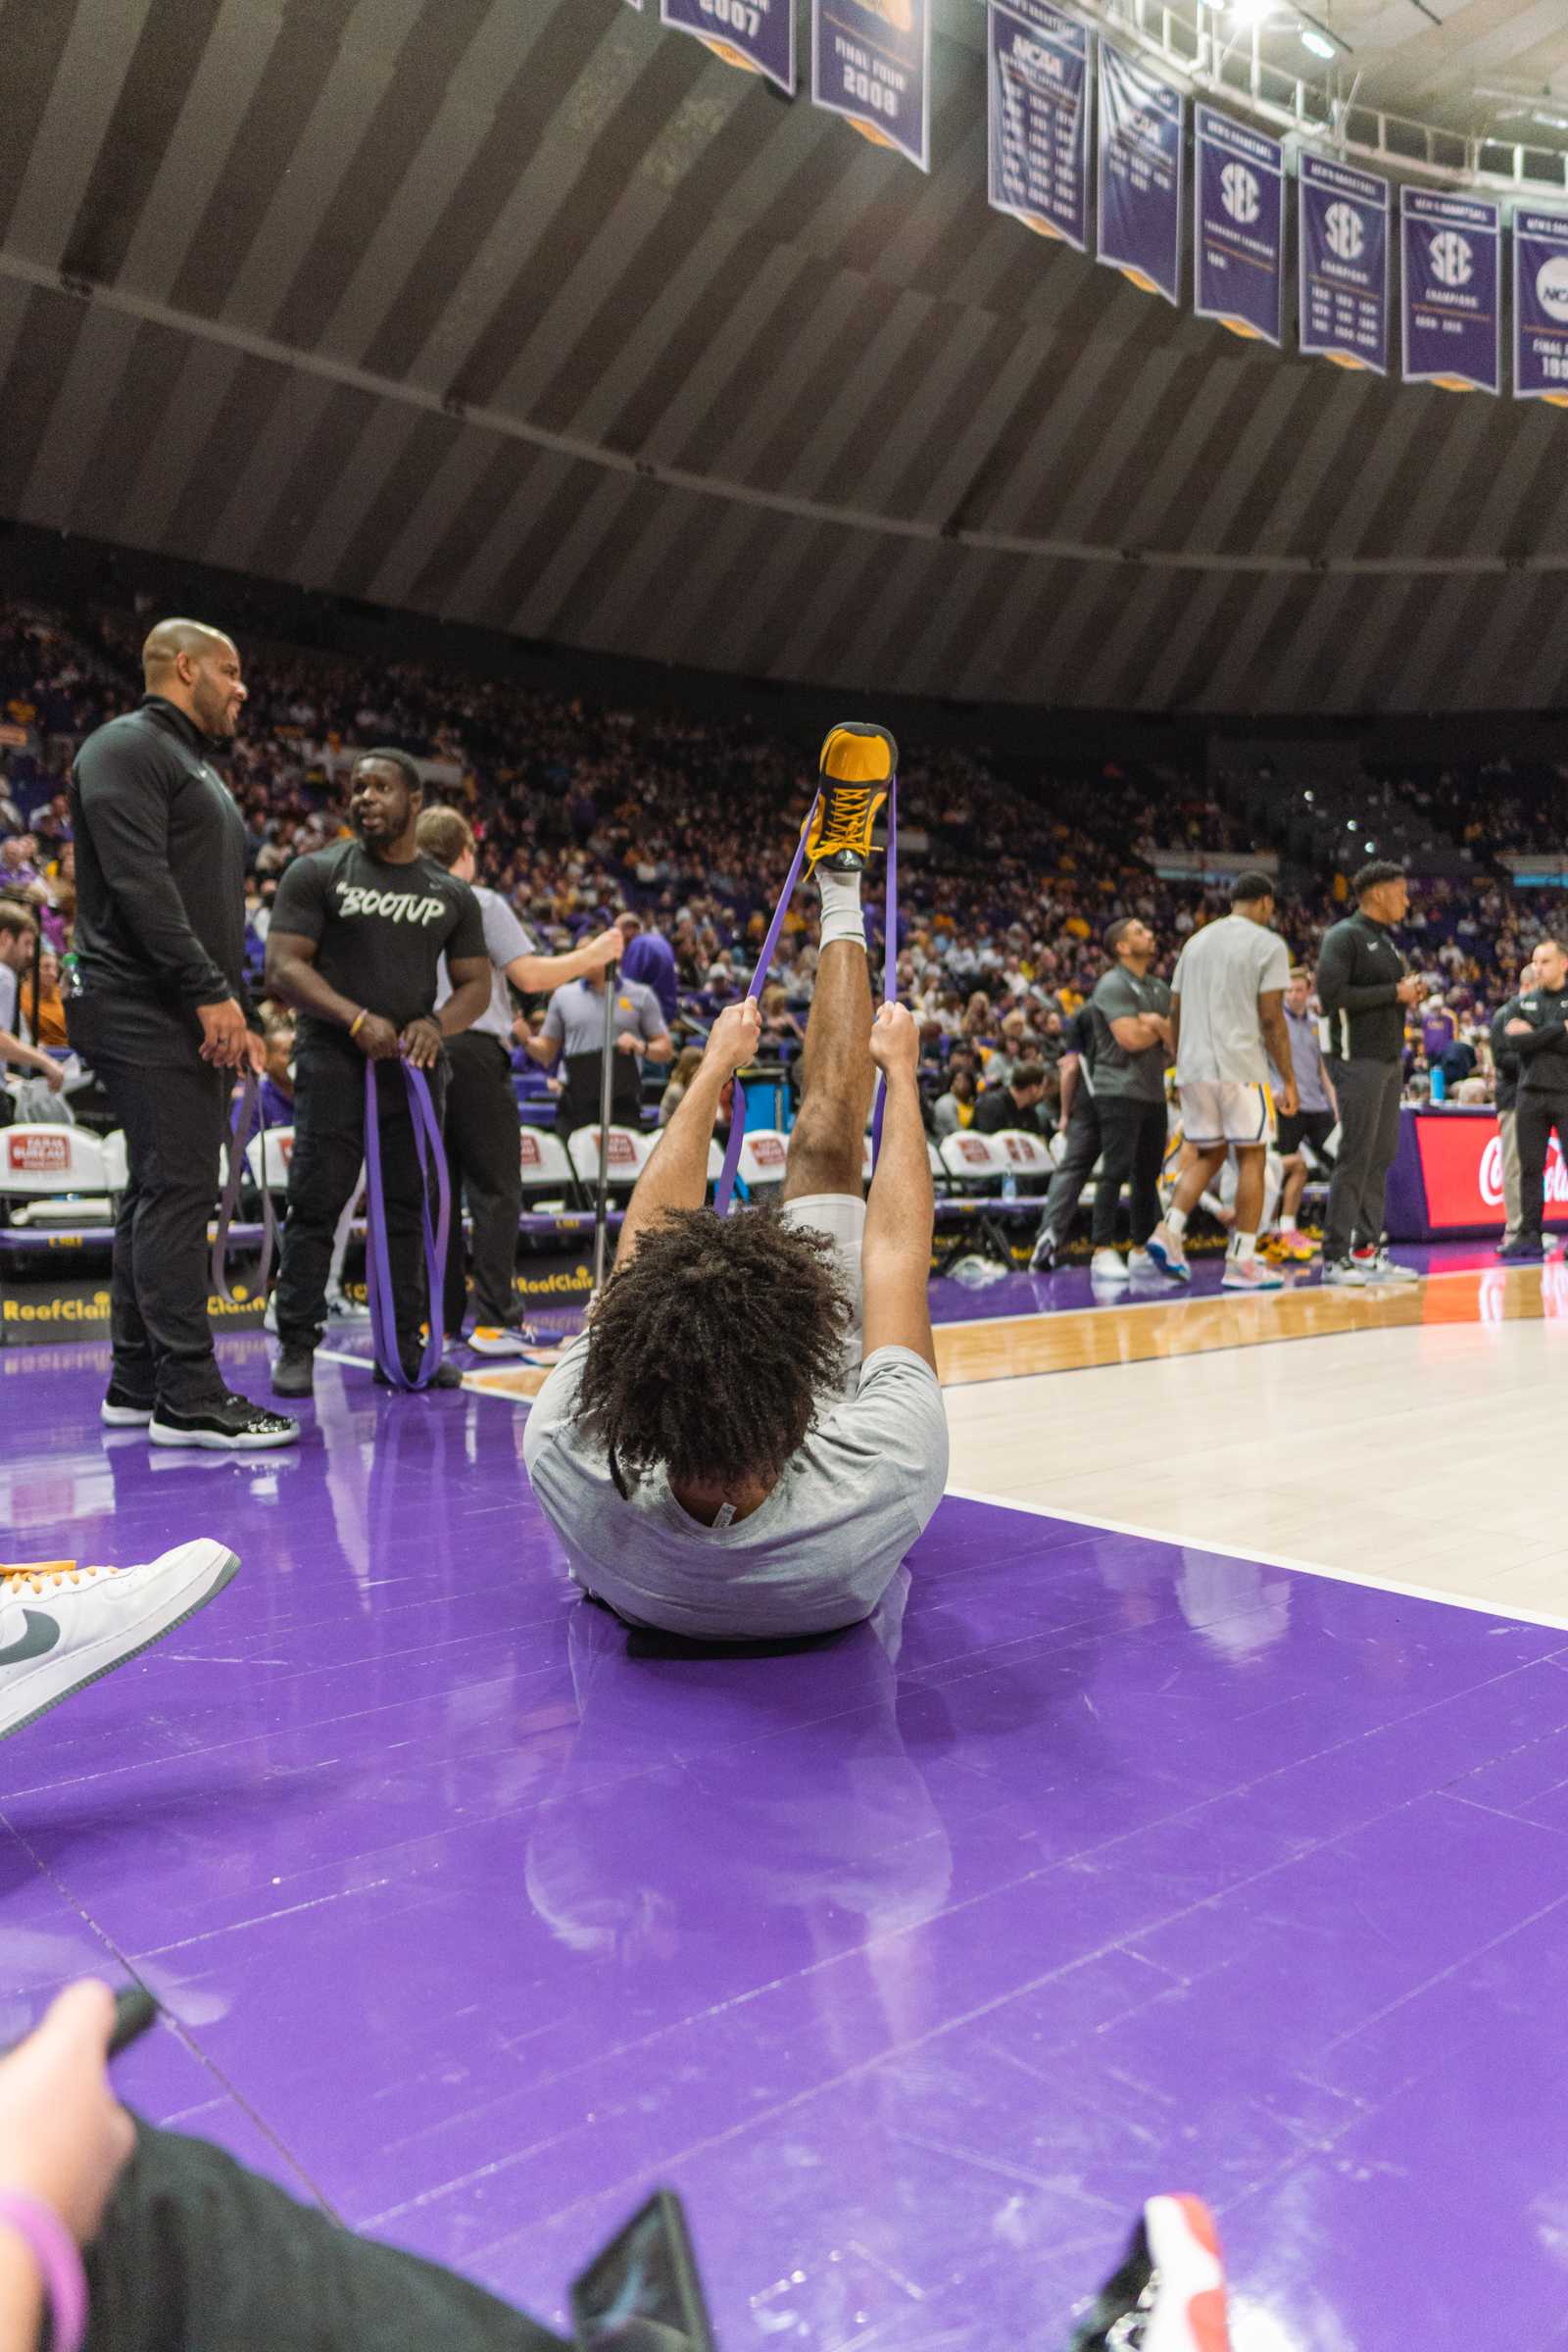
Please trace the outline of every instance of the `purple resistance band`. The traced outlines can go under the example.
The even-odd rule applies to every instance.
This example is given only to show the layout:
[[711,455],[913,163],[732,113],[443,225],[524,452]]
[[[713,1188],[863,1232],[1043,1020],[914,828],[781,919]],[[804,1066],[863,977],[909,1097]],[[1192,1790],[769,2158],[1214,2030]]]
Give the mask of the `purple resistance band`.
[[256,1295],[265,1298],[277,1241],[277,1219],[266,1178],[266,1140],[268,1132],[265,1110],[261,1107],[260,1081],[256,1072],[248,1070],[239,1104],[235,1108],[226,1138],[227,1174],[217,1220],[211,1267],[212,1290],[217,1297],[233,1303],[227,1273],[229,1240],[244,1165],[247,1136],[253,1113],[259,1120],[262,1211],[264,1232],[263,1250],[255,1284]]
[[87,2284],[80,2255],[63,2222],[47,2204],[20,2192],[0,2191],[0,2222],[9,2225],[24,2238],[38,2265],[51,2316],[51,2352],[77,2352],[86,2332],[88,2310]]
[[[888,815],[887,890],[885,922],[884,1002],[896,1001],[898,940],[897,829],[897,774],[890,779],[887,804]],[[761,986],[772,963],[788,906],[796,889],[805,858],[806,844],[816,806],[814,801],[800,837],[792,864],[746,995],[760,1001]],[[730,1130],[714,1202],[716,1213],[722,1217],[730,1212],[746,1121],[746,1093],[738,1073],[734,1079]],[[883,1102],[880,1077],[872,1132],[873,1167],[880,1149]]]
[[[449,1178],[439,1123],[424,1075],[401,1056],[399,1063],[408,1092],[414,1146],[423,1180],[422,1217],[427,1278],[428,1333],[417,1373],[411,1378],[403,1366],[397,1337],[395,1293],[391,1273],[381,1171],[377,1062],[366,1060],[367,1270],[375,1361],[391,1385],[403,1391],[426,1389],[443,1357],[442,1302],[451,1212]],[[436,1173],[437,1216],[432,1227],[428,1162],[433,1155]]]

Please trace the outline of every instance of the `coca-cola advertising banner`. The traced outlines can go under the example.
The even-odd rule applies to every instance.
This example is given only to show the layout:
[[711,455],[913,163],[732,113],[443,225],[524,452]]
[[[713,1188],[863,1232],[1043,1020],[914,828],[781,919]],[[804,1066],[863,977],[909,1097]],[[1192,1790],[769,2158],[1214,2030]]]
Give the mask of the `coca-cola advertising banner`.
[[[1465,1111],[1427,1113],[1405,1111],[1400,1152],[1389,1198],[1390,1230],[1398,1240],[1466,1232],[1501,1232],[1504,1224],[1501,1142],[1495,1116]],[[1551,1141],[1545,1175],[1545,1215],[1548,1226],[1568,1227],[1568,1172],[1555,1135]]]

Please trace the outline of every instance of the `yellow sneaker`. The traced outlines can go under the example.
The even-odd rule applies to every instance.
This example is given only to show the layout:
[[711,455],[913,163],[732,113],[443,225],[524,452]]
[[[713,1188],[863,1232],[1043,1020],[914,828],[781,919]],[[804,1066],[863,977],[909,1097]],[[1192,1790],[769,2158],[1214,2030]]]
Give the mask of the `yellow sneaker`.
[[1271,1236],[1268,1248],[1269,1255],[1278,1262],[1301,1264],[1310,1263],[1318,1254],[1318,1244],[1298,1230],[1293,1233]]
[[898,752],[895,740],[886,730],[869,723],[846,722],[834,728],[825,740],[820,760],[821,789],[807,826],[806,869],[809,874],[823,861],[834,871],[848,873],[863,869],[871,854],[873,826],[897,770]]

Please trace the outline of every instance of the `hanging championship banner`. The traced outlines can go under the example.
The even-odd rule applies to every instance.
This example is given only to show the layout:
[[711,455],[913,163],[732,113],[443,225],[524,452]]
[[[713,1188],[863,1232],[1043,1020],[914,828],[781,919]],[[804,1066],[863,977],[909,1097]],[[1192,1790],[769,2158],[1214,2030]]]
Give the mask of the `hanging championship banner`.
[[1281,143],[1200,104],[1195,120],[1195,309],[1198,316],[1215,318],[1239,335],[1279,345],[1283,339],[1284,158]]
[[1182,222],[1182,164],[1186,102],[1181,94],[1102,38],[1099,45],[1099,261],[1121,269],[1135,285],[1179,304]]
[[1542,399],[1568,408],[1568,214],[1519,209],[1513,219],[1515,347],[1514,389],[1517,399]]
[[1403,375],[1410,382],[1430,381],[1449,390],[1500,391],[1500,223],[1498,204],[1482,198],[1429,192],[1406,185],[1401,190]]
[[1041,234],[1061,239],[1083,252],[1087,238],[1089,35],[1084,28],[1042,0],[989,0],[989,201],[995,209],[1014,216]]
[[795,87],[795,0],[662,0],[662,24],[700,36],[724,62],[763,75],[793,95]]
[[1390,250],[1390,181],[1302,153],[1299,168],[1298,283],[1299,348],[1303,354],[1325,356],[1343,367],[1387,374]]
[[815,105],[846,117],[867,139],[903,153],[924,170],[929,170],[930,0],[812,0],[812,98]]

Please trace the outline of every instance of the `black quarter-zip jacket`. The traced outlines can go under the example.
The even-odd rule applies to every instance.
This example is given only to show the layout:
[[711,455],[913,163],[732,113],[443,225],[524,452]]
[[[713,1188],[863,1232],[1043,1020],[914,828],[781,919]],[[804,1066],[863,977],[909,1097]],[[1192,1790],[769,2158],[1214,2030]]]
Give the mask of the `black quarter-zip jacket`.
[[1324,1019],[1324,1052],[1339,1058],[1397,1062],[1403,1057],[1404,1010],[1396,994],[1407,964],[1389,928],[1359,910],[1328,929],[1321,948],[1316,976],[1317,991]]
[[210,741],[182,711],[162,697],[146,696],[137,710],[110,720],[81,743],[73,771],[71,801],[76,858],[75,948],[83,990],[132,997],[179,1014],[234,997],[251,1012],[244,977],[246,831],[239,808],[208,759]]

